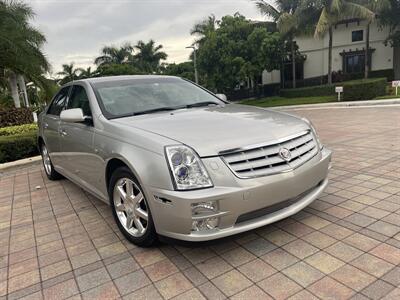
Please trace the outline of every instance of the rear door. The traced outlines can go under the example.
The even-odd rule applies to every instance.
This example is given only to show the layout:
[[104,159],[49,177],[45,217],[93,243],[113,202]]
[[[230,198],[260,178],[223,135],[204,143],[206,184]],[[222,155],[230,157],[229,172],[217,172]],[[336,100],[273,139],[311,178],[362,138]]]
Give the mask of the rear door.
[[[77,181],[95,193],[99,193],[98,186],[99,177],[102,172],[101,160],[99,160],[93,146],[95,129],[90,119],[88,121],[79,123],[72,123],[61,121],[60,126],[61,137],[60,144],[62,163],[62,167],[69,177]],[[76,84],[72,88],[66,109],[81,108],[85,117],[92,117],[92,112],[88,96],[84,86]]]
[[43,117],[43,136],[53,164],[54,166],[59,167],[60,159],[60,136],[59,131],[60,119],[60,115],[61,111],[65,108],[68,98],[70,86],[61,89],[58,94],[54,97],[52,102],[47,110],[46,114]]

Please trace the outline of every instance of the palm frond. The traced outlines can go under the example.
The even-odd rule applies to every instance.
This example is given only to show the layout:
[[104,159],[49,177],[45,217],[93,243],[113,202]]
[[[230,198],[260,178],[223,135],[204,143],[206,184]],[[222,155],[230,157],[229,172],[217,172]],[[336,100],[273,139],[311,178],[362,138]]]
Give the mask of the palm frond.
[[292,14],[286,13],[282,13],[277,22],[277,26],[279,31],[283,34],[287,34],[296,30],[298,22],[297,21],[297,16]]
[[320,38],[328,31],[330,24],[330,18],[326,8],[325,6],[322,10],[321,14],[315,29],[314,37],[316,38]]
[[341,16],[341,18],[358,18],[363,19],[368,21],[372,21],[375,16],[374,12],[367,8],[362,5],[352,2],[348,1],[344,3],[343,8],[343,12]]
[[281,14],[281,12],[276,8],[272,5],[262,0],[253,0],[253,1],[258,9],[262,15],[269,17],[270,17],[275,21],[277,21],[279,18]]

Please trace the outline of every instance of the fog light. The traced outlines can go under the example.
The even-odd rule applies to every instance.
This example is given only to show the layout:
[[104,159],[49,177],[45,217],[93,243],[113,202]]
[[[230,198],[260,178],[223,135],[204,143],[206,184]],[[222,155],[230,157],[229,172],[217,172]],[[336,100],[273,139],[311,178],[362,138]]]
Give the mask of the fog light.
[[192,223],[192,231],[196,231],[209,230],[216,228],[218,225],[218,218],[216,217],[210,217],[212,218],[208,218],[199,220],[194,220]]
[[218,213],[217,203],[212,201],[195,203],[191,204],[192,212],[192,216],[197,218],[192,221],[192,231],[197,231],[208,230],[213,229],[217,227],[219,222],[219,218],[212,216]]
[[195,203],[191,205],[192,209],[192,214],[193,216],[204,215],[215,213],[217,212],[217,210],[216,203],[211,201],[207,202],[205,202]]

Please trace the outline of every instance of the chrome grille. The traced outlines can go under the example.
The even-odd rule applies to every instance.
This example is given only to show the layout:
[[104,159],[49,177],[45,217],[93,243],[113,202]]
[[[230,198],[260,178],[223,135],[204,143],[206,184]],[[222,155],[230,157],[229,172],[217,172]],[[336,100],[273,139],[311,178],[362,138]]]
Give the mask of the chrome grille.
[[[261,146],[249,147],[245,149],[222,151],[219,155],[234,173],[241,178],[246,178],[263,176],[292,170],[300,166],[309,160],[318,153],[318,147],[313,135],[310,131],[306,131],[299,134],[280,141],[276,143]],[[279,154],[280,149],[285,148],[290,149],[291,157],[289,160],[284,160]]]

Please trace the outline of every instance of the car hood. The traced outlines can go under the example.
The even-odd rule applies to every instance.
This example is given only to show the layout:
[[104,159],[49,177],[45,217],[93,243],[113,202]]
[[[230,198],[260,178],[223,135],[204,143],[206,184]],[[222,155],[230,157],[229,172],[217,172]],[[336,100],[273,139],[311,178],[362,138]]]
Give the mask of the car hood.
[[218,155],[219,152],[242,147],[265,143],[270,143],[305,130],[309,129],[308,124],[299,118],[283,113],[249,106],[233,104],[228,104],[223,107],[213,107],[186,109],[124,118],[112,120],[115,122],[130,126],[160,135],[194,148],[201,157]]

